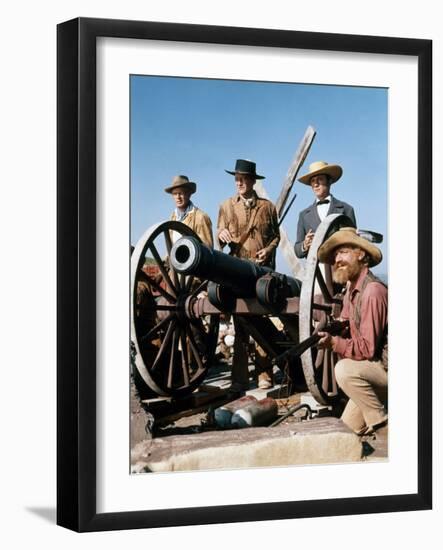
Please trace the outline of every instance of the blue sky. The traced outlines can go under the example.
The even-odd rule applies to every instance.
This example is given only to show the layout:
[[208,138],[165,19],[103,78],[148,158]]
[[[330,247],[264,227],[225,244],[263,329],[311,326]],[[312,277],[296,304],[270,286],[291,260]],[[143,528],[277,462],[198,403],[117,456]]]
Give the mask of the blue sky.
[[[164,192],[175,174],[184,174],[197,183],[197,192],[193,197],[194,203],[209,214],[215,228],[219,204],[235,193],[234,178],[224,170],[232,170],[237,158],[251,159],[257,163],[257,172],[265,176],[264,184],[271,199],[276,200],[293,156],[308,125],[316,129],[317,135],[299,175],[306,173],[310,163],[320,159],[343,166],[343,176],[331,189],[333,195],[355,207],[358,227],[383,233],[385,239],[381,246],[385,260],[374,271],[378,273],[387,273],[387,107],[388,93],[387,89],[319,85],[140,76],[131,76],[131,243],[135,244],[144,231],[152,224],[168,219],[173,209],[172,197]],[[299,212],[314,201],[310,187],[298,182],[292,187],[297,197],[284,223],[290,238],[294,243]],[[276,268],[283,272],[289,271],[280,257]]]

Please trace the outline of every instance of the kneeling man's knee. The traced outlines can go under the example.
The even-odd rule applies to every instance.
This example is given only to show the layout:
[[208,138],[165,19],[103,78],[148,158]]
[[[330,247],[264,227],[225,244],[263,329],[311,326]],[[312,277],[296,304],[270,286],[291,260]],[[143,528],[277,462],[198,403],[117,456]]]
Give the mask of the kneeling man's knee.
[[335,377],[338,384],[342,387],[344,386],[351,375],[350,362],[346,359],[342,359],[337,362],[335,366]]

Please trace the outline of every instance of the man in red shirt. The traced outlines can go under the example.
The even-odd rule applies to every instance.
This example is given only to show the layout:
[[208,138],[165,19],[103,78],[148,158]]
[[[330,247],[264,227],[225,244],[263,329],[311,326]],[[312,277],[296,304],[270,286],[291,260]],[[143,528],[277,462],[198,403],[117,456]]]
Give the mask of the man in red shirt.
[[330,348],[339,355],[340,359],[335,366],[335,374],[337,382],[349,399],[341,419],[358,435],[368,434],[387,424],[388,415],[384,405],[387,397],[387,341],[388,319],[388,288],[368,270],[382,261],[382,252],[367,240],[359,236],[356,228],[346,227],[335,232],[318,250],[318,260],[333,265],[333,277],[335,282],[347,285],[340,319],[349,321],[349,337],[333,336],[325,332],[318,333],[322,337],[318,345],[324,348]]

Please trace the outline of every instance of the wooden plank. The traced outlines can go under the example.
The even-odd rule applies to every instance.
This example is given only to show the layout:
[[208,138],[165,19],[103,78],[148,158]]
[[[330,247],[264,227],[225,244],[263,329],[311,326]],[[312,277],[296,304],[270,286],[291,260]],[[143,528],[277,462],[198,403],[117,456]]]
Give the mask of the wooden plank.
[[207,411],[211,406],[215,408],[219,407],[232,400],[232,396],[228,397],[226,393],[224,396],[206,403],[206,404],[188,409],[175,412],[162,417],[156,418],[156,427],[163,427],[185,417],[191,416]]
[[304,162],[316,135],[316,131],[312,126],[308,126],[296,152],[296,153],[289,168],[279,196],[275,204],[279,218],[281,217],[290,192],[300,169]]
[[192,403],[191,407],[196,408],[208,404],[226,396],[228,392],[225,390],[218,388],[217,387],[216,391],[199,391],[192,394]]
[[226,391],[225,390],[217,386],[216,386],[209,384],[203,384],[199,386],[199,391],[204,392],[218,393],[222,393]]
[[184,397],[174,400],[170,398],[162,398],[164,397],[143,400],[142,402],[145,407],[156,419],[156,425],[160,422],[163,426],[164,421],[170,421],[206,410],[210,405],[227,399],[227,390],[216,387],[215,389],[206,384],[204,392],[201,387],[199,390]]

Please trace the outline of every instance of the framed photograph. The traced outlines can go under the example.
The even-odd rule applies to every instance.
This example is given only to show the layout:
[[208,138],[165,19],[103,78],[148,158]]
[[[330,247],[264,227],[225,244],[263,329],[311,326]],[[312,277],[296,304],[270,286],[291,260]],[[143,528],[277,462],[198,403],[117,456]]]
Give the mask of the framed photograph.
[[[58,487],[57,524],[78,531],[90,531],[235,522],[428,509],[432,507],[432,184],[432,44],[430,40],[314,33],[278,30],[79,18],[58,25],[58,372]],[[346,227],[363,243],[364,256],[381,289],[389,289],[389,370],[384,388],[389,385],[389,430],[374,443],[373,422],[359,429],[350,422],[348,394],[333,369],[343,352],[336,342],[345,341],[343,325],[336,334],[325,319],[345,319],[333,307],[341,307],[345,281],[327,263],[327,243]],[[329,348],[316,336],[323,326],[336,338]],[[314,208],[319,221],[312,232],[306,221]],[[259,207],[265,228],[260,242]],[[316,193],[321,184],[328,189],[324,197]],[[231,407],[246,392],[240,408]],[[303,422],[297,412],[315,417]],[[254,234],[256,248],[247,247]],[[387,416],[387,397],[381,401]]]

